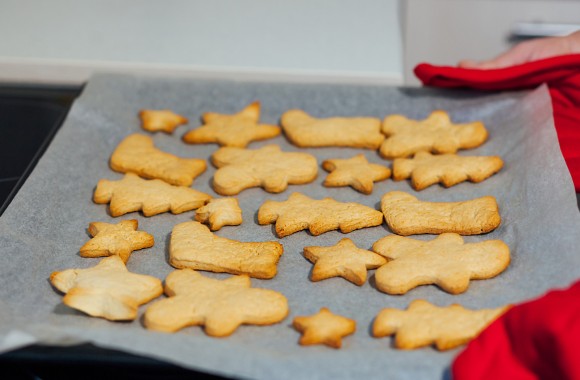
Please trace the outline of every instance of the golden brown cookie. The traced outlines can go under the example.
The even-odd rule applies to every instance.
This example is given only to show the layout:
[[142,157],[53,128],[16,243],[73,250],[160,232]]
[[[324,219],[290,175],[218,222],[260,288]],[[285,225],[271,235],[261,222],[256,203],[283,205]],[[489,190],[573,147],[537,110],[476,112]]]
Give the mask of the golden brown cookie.
[[379,255],[373,252],[358,248],[349,238],[344,238],[340,242],[333,246],[328,247],[312,246],[308,246],[304,248],[304,256],[314,264],[311,275],[311,281],[318,281],[333,277],[339,276],[359,286],[365,283],[367,276],[367,269],[375,269],[386,263],[385,259]]
[[287,138],[295,145],[301,147],[327,147],[331,146],[346,147],[363,148],[376,150],[381,144],[384,139],[384,135],[380,132],[381,124],[379,119],[370,117],[346,117],[316,118],[309,115],[305,111],[293,109],[284,113],[281,118],[281,124]]
[[222,146],[237,147],[244,147],[253,141],[269,139],[278,136],[281,132],[279,127],[274,125],[258,124],[260,115],[260,102],[253,102],[237,114],[229,115],[214,113],[204,113],[202,118],[204,125],[196,129],[190,131],[183,136],[184,142],[193,144],[216,143]]
[[273,278],[277,272],[277,264],[283,252],[283,247],[280,243],[272,241],[266,242],[241,242],[220,237],[210,232],[208,227],[198,222],[193,221],[178,224],[172,229],[170,244],[170,256],[169,261],[171,265],[177,268],[188,268],[216,272],[225,272],[233,274],[246,274],[252,277],[264,279]]
[[57,289],[66,294],[63,299],[63,304],[95,317],[101,317],[112,321],[125,320],[134,320],[137,316],[138,307],[161,295],[163,290],[161,281],[154,277],[129,272],[119,256],[114,255],[103,259],[96,266],[86,269],[70,269],[58,272],[53,272],[50,277],[51,284]]
[[216,231],[227,225],[232,226],[240,225],[242,222],[242,211],[238,204],[237,198],[218,198],[216,199],[211,199],[208,204],[197,209],[195,215],[195,220],[205,224],[209,224],[211,231]]
[[302,345],[307,345],[324,344],[330,347],[338,349],[342,347],[342,338],[354,333],[356,329],[356,321],[339,315],[334,314],[327,308],[323,306],[318,313],[311,316],[299,316],[294,318],[293,323],[293,327],[303,334],[298,342]]
[[242,324],[263,325],[270,325],[281,321],[288,315],[288,306],[286,298],[280,293],[272,290],[251,287],[250,277],[244,275],[234,276],[224,280],[211,279],[189,269],[173,271],[165,280],[165,293],[169,298],[158,301],[150,306],[144,314],[144,324],[147,329],[166,332],[174,332],[189,326],[205,326],[205,334],[216,337],[224,337],[230,335]]
[[414,189],[419,191],[436,183],[440,183],[447,188],[468,180],[475,183],[481,182],[499,171],[503,166],[503,162],[501,158],[497,156],[459,156],[455,154],[432,155],[428,152],[417,152],[414,157],[410,159],[402,158],[395,159],[393,163],[393,180],[400,180],[411,178],[411,182]]
[[363,154],[359,154],[349,159],[336,159],[326,160],[322,163],[322,167],[331,173],[326,178],[323,185],[329,187],[336,187],[349,186],[362,193],[367,194],[371,194],[373,189],[373,183],[379,181],[389,178],[391,174],[391,170],[385,166],[369,163]]
[[141,125],[143,129],[152,132],[162,131],[169,134],[173,133],[178,126],[188,123],[188,119],[187,118],[177,114],[170,110],[165,109],[163,110],[140,110],[139,115],[142,123]]
[[497,203],[494,197],[487,196],[461,202],[428,202],[420,201],[415,197],[405,192],[393,191],[382,196],[381,205],[388,226],[396,234],[405,236],[416,234],[439,234],[447,232],[453,232],[463,235],[483,234],[492,231],[500,225],[501,221]]
[[291,184],[303,184],[311,182],[317,177],[318,167],[316,158],[310,154],[299,152],[284,152],[276,145],[269,145],[255,150],[227,147],[221,148],[214,153],[211,158],[214,165],[219,168],[215,173],[213,181],[214,190],[221,195],[235,195],[248,188],[255,187],[263,187],[267,192],[278,193],[284,191]]
[[112,224],[101,222],[90,222],[88,231],[92,238],[80,248],[80,255],[83,257],[99,257],[117,255],[126,263],[133,251],[151,247],[154,245],[154,237],[148,233],[143,231],[137,231],[138,225],[138,221],[134,219],[122,221],[116,224]]
[[488,279],[496,276],[505,270],[510,262],[510,251],[508,246],[500,240],[491,240],[475,243],[465,243],[460,235],[453,233],[445,233],[428,242],[394,235],[390,235],[377,241],[373,246],[372,250],[391,260],[376,271],[375,276],[377,289],[390,294],[403,294],[420,285],[436,284],[444,290],[452,294],[457,294],[465,292],[469,285],[470,280]]
[[188,187],[173,186],[160,180],[145,180],[132,173],[127,173],[120,181],[112,181],[103,179],[98,182],[93,198],[94,202],[98,204],[105,204],[110,203],[110,210],[111,216],[116,217],[127,213],[142,210],[144,216],[151,216],[168,211],[177,214],[196,209],[208,202],[211,196]]
[[267,201],[258,209],[258,223],[262,225],[275,223],[276,234],[281,238],[305,229],[309,229],[310,233],[316,236],[329,231],[338,229],[345,234],[357,229],[382,225],[383,216],[380,212],[367,206],[355,203],[344,203],[328,198],[320,200],[315,200],[299,193],[292,193],[288,200],[283,202]]
[[383,120],[382,131],[387,137],[380,147],[380,153],[382,157],[391,159],[401,157],[406,157],[420,151],[429,151],[437,154],[454,153],[461,149],[469,149],[477,147],[487,140],[488,132],[480,121],[462,124],[453,124],[445,111],[438,110],[432,112],[428,118],[423,120],[413,120],[401,115],[390,115]]
[[397,309],[387,308],[382,310],[377,316],[373,324],[373,336],[380,337],[395,335],[395,347],[402,349],[414,349],[434,344],[438,350],[448,350],[468,342],[474,338],[486,327],[507,310],[509,306],[500,307],[494,309],[468,310],[456,304],[446,307],[438,307],[423,300],[414,300],[406,311]]
[[193,158],[185,159],[162,151],[155,148],[151,137],[139,134],[132,134],[124,139],[117,147],[113,153],[110,160],[110,165],[113,170],[123,173],[131,172],[149,179],[160,179],[172,185],[186,186],[190,186],[195,178],[205,171],[207,166],[205,160]]

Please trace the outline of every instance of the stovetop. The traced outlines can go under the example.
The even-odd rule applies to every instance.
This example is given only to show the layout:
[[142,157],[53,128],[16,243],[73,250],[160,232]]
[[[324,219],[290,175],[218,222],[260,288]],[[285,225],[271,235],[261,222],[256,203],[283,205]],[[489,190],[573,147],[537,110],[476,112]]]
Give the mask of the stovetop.
[[6,208],[46,149],[63,120],[73,101],[80,92],[81,88],[46,88],[16,87],[2,86],[0,90],[0,216]]
[[[0,216],[8,206],[52,140],[65,118],[74,100],[81,93],[82,87],[30,87],[0,85]],[[0,379],[95,379],[99,378],[130,379],[180,379],[191,378],[218,379],[219,377],[184,369],[167,363],[114,350],[105,349],[89,344],[84,344],[68,347],[62,347],[35,345],[29,346],[0,355]]]

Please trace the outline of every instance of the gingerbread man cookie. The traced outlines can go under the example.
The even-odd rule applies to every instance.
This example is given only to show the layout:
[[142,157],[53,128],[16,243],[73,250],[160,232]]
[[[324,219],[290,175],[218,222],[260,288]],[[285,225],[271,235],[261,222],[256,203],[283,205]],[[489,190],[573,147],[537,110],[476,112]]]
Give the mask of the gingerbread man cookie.
[[291,184],[303,184],[311,182],[317,177],[318,169],[316,158],[310,154],[299,152],[284,152],[276,145],[269,145],[255,150],[227,147],[221,148],[214,153],[211,158],[214,165],[219,168],[215,173],[213,181],[214,190],[221,195],[235,195],[246,189],[253,187],[261,187],[268,192],[277,193],[284,191]]
[[211,279],[189,269],[173,271],[165,280],[165,293],[169,298],[154,303],[147,309],[144,315],[144,323],[146,328],[153,330],[165,332],[174,332],[186,327],[204,325],[206,335],[217,337],[224,337],[230,335],[242,324],[263,325],[269,325],[282,321],[289,312],[287,300],[281,293],[272,290],[259,288],[251,288],[251,282],[249,277],[244,275],[234,276],[224,280]]

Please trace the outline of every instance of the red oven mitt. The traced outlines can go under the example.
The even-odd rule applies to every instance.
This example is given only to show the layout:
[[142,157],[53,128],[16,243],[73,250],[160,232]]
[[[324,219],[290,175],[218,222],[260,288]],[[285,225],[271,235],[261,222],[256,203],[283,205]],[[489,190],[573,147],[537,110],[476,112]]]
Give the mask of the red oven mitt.
[[580,281],[565,290],[555,290],[540,298],[514,307],[489,326],[461,352],[452,365],[453,380],[475,379],[514,380],[561,379],[580,379]]
[[488,70],[474,69],[464,69],[455,67],[437,66],[426,64],[420,64],[415,69],[416,76],[427,86],[451,88],[469,88],[481,90],[516,90],[533,88],[543,83],[548,85],[552,101],[555,125],[562,153],[572,177],[576,191],[580,193],[580,54],[574,54],[545,59],[505,68]]
[[[460,353],[452,365],[453,380],[473,379],[580,379],[580,281],[568,289],[553,291],[535,300],[515,306],[488,327]],[[572,176],[576,191],[580,191],[580,54],[550,58],[507,68],[487,70],[444,67],[422,64],[415,67],[415,73],[425,85],[449,88],[471,88],[481,90],[516,90],[533,88],[546,82],[551,93],[555,124],[562,153]]]

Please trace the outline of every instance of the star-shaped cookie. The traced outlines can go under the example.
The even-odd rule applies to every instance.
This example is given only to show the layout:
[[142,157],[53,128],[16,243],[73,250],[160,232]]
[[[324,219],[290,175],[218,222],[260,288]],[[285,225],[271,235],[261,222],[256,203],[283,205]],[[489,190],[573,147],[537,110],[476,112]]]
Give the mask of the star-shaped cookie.
[[323,306],[318,313],[311,316],[299,316],[294,318],[293,323],[293,327],[303,334],[298,342],[302,345],[324,344],[333,348],[340,348],[342,344],[342,338],[354,333],[356,329],[356,321],[339,315],[334,314],[327,308]]
[[391,174],[391,170],[385,166],[369,163],[363,153],[348,159],[334,159],[326,160],[322,163],[322,167],[331,173],[326,178],[323,185],[329,187],[336,187],[349,186],[362,193],[367,194],[371,194],[373,189],[373,183],[379,181],[389,178]]
[[143,129],[152,132],[162,131],[171,134],[179,126],[188,123],[188,119],[187,118],[177,114],[170,110],[165,109],[163,110],[141,110],[139,114],[142,123],[141,125]]
[[333,246],[328,247],[308,246],[304,248],[304,256],[314,264],[311,275],[311,281],[318,281],[333,277],[339,276],[357,285],[361,286],[366,281],[367,275],[367,269],[375,269],[386,263],[386,259],[375,253],[370,251],[358,248],[350,239],[344,238],[340,242]]
[[63,299],[63,304],[95,317],[100,317],[110,320],[134,320],[137,316],[138,307],[161,295],[163,290],[161,281],[157,278],[145,275],[130,273],[119,256],[114,255],[103,259],[94,267],[86,269],[70,269],[58,272],[53,272],[50,277],[50,281],[55,288],[66,294]]
[[488,134],[484,124],[478,121],[462,124],[453,124],[447,112],[440,110],[436,110],[431,113],[428,118],[421,120],[415,120],[409,119],[402,115],[390,115],[383,120],[382,131],[387,137],[382,143],[380,150],[381,157],[390,159],[400,157],[406,157],[420,151],[429,151],[437,154],[454,153],[461,149],[470,149],[479,146],[487,139]]
[[413,300],[407,310],[388,308],[381,310],[375,319],[372,328],[374,337],[381,337],[395,335],[395,347],[402,349],[413,349],[434,344],[438,350],[444,350],[451,349],[468,342],[475,337],[487,326],[507,310],[509,306],[492,309],[470,310],[464,308],[460,305],[454,304],[447,307],[438,307],[424,300]]
[[80,248],[80,255],[83,257],[99,257],[117,255],[126,263],[133,251],[151,247],[154,245],[154,237],[148,233],[143,231],[137,231],[138,225],[138,221],[134,219],[122,221],[116,224],[112,224],[101,222],[91,222],[88,229],[89,233],[93,238],[91,239]]
[[260,102],[254,102],[236,114],[230,115],[215,113],[204,113],[202,117],[204,125],[196,129],[190,131],[183,136],[184,142],[194,144],[213,143],[217,143],[222,146],[237,147],[246,147],[251,141],[263,140],[275,137],[281,133],[280,127],[274,125],[258,124],[260,115]]
[[242,211],[239,206],[238,202],[236,198],[219,198],[215,199],[211,199],[208,204],[197,209],[195,215],[195,220],[205,224],[209,224],[211,231],[216,231],[227,225],[232,226],[240,225],[242,222]]
[[167,332],[174,332],[189,326],[204,325],[206,334],[211,336],[222,337],[230,335],[242,324],[267,325],[279,322],[285,318],[288,313],[288,307],[287,300],[282,294],[272,290],[259,288],[251,288],[250,278],[244,275],[234,276],[224,280],[210,279],[190,269],[175,270],[166,278],[165,293],[169,298],[154,303],[146,311],[144,317],[145,327],[152,330]]

